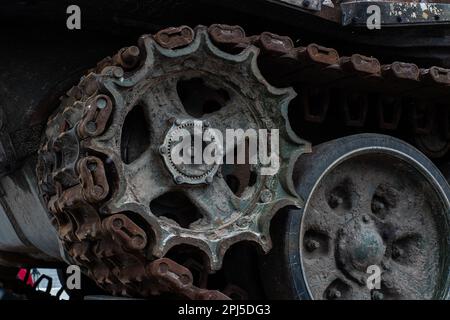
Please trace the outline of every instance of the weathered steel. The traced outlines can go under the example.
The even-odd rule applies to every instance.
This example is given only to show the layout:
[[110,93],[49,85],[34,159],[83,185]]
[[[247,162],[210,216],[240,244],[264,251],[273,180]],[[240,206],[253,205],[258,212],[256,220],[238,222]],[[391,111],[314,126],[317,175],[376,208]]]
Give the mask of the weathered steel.
[[[126,76],[114,60],[106,60],[98,65],[94,73],[83,79],[76,89],[69,90],[68,95],[76,95],[75,99],[63,99],[62,111],[49,121],[46,140],[42,147],[38,168],[40,183],[51,211],[58,223],[59,234],[69,255],[79,263],[86,266],[97,283],[113,292],[144,295],[171,290],[190,298],[225,298],[220,294],[179,284],[185,277],[172,279],[171,274],[184,268],[175,264],[171,273],[160,272],[151,259],[161,258],[177,245],[190,245],[199,249],[207,256],[207,270],[218,270],[229,247],[238,242],[247,241],[257,242],[264,251],[270,250],[270,222],[274,214],[284,206],[302,204],[293,191],[291,176],[295,159],[302,153],[309,150],[309,144],[301,140],[291,131],[287,118],[287,106],[295,95],[291,89],[276,89],[266,82],[257,68],[258,50],[250,43],[259,43],[266,54],[281,55],[293,49],[293,42],[288,38],[266,33],[248,40],[239,53],[229,54],[214,46],[205,27],[198,27],[192,39],[184,35],[189,29],[182,27],[163,30],[154,36],[141,36],[139,46],[146,59],[135,63],[138,67]],[[176,164],[171,157],[171,149],[176,143],[173,138],[181,129],[194,131],[199,126],[202,135],[210,129],[218,129],[225,137],[225,129],[280,129],[280,146],[281,168],[272,175],[262,175],[263,164],[256,164],[251,169],[257,180],[247,187],[244,183],[250,179],[250,172],[237,168],[233,174],[238,175],[243,187],[234,193],[227,184],[219,165]],[[137,105],[141,106],[147,127],[141,134],[150,131],[153,144],[133,161],[125,163],[121,161],[121,149],[128,147],[122,138],[127,116]],[[179,85],[191,79],[202,79],[207,85],[204,96],[221,104],[221,110],[209,111],[200,121],[190,115],[189,103],[180,99]],[[181,191],[199,208],[200,216],[185,225],[178,217],[153,212],[152,202],[173,191]],[[236,29],[217,26],[208,29],[216,34],[216,39],[223,39],[220,32],[230,30],[235,37]],[[156,281],[157,285],[143,288],[138,281]],[[114,261],[127,261],[127,266],[107,267]],[[152,252],[153,258],[147,257],[143,251]],[[70,137],[70,143],[65,143],[61,137]]]
[[[142,36],[139,45],[121,49],[117,54],[102,61],[63,97],[60,112],[50,118],[46,131],[47,140],[40,149],[38,170],[39,184],[50,210],[69,260],[84,266],[100,285],[113,293],[144,296],[175,290],[184,297],[222,297],[217,292],[202,292],[207,287],[205,274],[220,267],[223,257],[230,246],[238,241],[255,241],[266,251],[270,249],[269,226],[274,212],[288,204],[301,204],[292,191],[288,176],[297,152],[307,151],[308,144],[294,136],[287,122],[287,106],[293,97],[293,91],[273,89],[264,79],[279,86],[295,84],[299,89],[305,120],[318,123],[326,122],[328,112],[339,102],[344,111],[343,123],[349,126],[361,126],[365,124],[370,94],[394,95],[395,99],[375,99],[379,128],[396,130],[405,118],[420,137],[421,150],[446,150],[449,140],[432,140],[431,120],[423,115],[421,104],[433,111],[448,95],[449,71],[442,68],[419,69],[416,65],[402,62],[381,65],[376,58],[359,55],[340,56],[336,50],[313,44],[295,47],[290,38],[266,32],[256,36],[249,36],[238,26],[213,25],[207,29],[203,27],[191,32],[187,27],[165,29],[154,36]],[[258,175],[259,168],[238,167],[231,171],[242,186],[231,192],[224,170],[216,166],[212,172],[174,166],[160,147],[171,148],[164,140],[172,131],[201,117],[201,122],[222,129],[229,125],[245,129],[282,128],[282,167],[279,176],[269,178]],[[188,244],[204,252],[209,258],[209,268],[188,265],[202,274],[200,289],[193,286],[183,293],[181,283],[156,271],[148,272],[150,263],[164,257],[172,248],[182,244]],[[127,164],[121,151],[132,139],[121,139],[127,117],[136,105],[144,109],[143,118],[150,131],[150,143],[139,157]],[[153,212],[151,206],[153,200],[169,192],[181,192],[202,212],[193,221],[184,222],[175,217]],[[193,116],[180,99],[179,82],[203,77],[207,86],[198,96],[211,98],[221,106],[220,110]],[[172,270],[179,270],[178,281],[186,274],[186,270],[175,264]],[[425,93],[425,97],[420,97],[414,107],[407,101]],[[241,108],[228,104],[228,100],[240,102]],[[306,248],[313,251],[317,244],[313,240]],[[246,188],[256,172],[256,183]],[[448,122],[441,125],[448,132]],[[228,289],[244,296],[238,289]],[[410,112],[407,117],[401,117],[404,111]],[[330,290],[330,297],[337,294],[335,290]]]

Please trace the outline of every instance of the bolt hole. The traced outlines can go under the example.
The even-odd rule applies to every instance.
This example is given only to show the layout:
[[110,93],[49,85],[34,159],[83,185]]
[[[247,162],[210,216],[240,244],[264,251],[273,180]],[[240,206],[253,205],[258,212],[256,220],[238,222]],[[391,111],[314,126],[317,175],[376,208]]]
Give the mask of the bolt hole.
[[391,255],[394,260],[399,263],[405,265],[411,265],[416,263],[421,255],[421,237],[416,234],[408,235],[401,238],[395,241],[392,246],[391,251]]
[[230,97],[227,91],[223,89],[218,89],[208,86],[203,78],[194,78],[187,80],[180,80],[177,85],[177,91],[186,112],[190,115],[196,118],[200,118],[206,114],[208,114],[216,112],[223,108],[230,99]]
[[347,300],[351,298],[352,290],[352,288],[346,283],[340,279],[336,279],[328,286],[324,293],[324,299],[329,300]]
[[391,209],[396,207],[398,200],[398,191],[394,188],[386,184],[380,184],[376,189],[372,198],[371,207],[372,212],[378,217],[382,219],[385,219]]
[[330,208],[336,211],[346,211],[352,208],[352,201],[351,197],[352,191],[352,182],[348,179],[346,179],[340,183],[329,192],[327,194],[327,202]]
[[329,251],[329,237],[324,233],[319,231],[313,230],[309,230],[305,232],[303,240],[303,246],[306,258],[314,258],[320,255],[326,255]]
[[169,220],[174,222],[183,228],[188,229],[192,223],[199,221],[203,217],[198,209],[183,193],[177,192],[168,192],[157,198],[153,200],[150,204],[150,209],[153,214],[158,217],[164,217]]
[[227,184],[233,193],[236,194],[239,190],[240,184],[239,179],[235,176],[230,174],[225,176],[225,180]]
[[122,129],[121,142],[121,156],[123,163],[130,164],[139,158],[141,154],[145,152],[150,147],[150,136],[145,113],[143,107],[139,106],[135,106],[127,115]]
[[230,189],[236,196],[241,197],[245,193],[248,188],[250,188],[256,184],[258,175],[252,168],[252,166],[249,162],[250,157],[249,142],[247,138],[245,141],[245,159],[243,164],[237,164],[239,163],[237,155],[238,153],[238,149],[237,145],[234,149],[234,164],[226,164],[227,155],[224,156],[223,160],[222,173],[224,176],[226,182]]

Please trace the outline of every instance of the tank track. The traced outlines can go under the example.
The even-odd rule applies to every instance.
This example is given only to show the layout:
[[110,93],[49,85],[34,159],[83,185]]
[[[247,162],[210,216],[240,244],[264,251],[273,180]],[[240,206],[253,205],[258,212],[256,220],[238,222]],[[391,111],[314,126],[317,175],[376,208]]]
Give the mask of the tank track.
[[[94,74],[112,74],[119,78],[126,72],[137,67],[143,57],[137,45],[120,50],[115,56],[104,59],[61,99],[61,107],[48,121],[44,141],[40,149],[37,171],[39,185],[53,221],[69,258],[82,267],[103,288],[114,294],[146,297],[169,292],[189,299],[228,299],[224,293],[194,286],[192,271],[168,258],[155,259],[147,248],[152,244],[153,236],[150,226],[130,215],[120,214],[108,214],[102,211],[102,206],[111,196],[111,190],[115,187],[114,170],[110,159],[88,151],[89,138],[100,135],[109,124],[108,120],[113,110],[111,99],[106,95],[101,95]],[[331,100],[339,102],[346,126],[364,127],[371,101],[376,101],[377,123],[381,130],[397,130],[403,121],[407,121],[418,136],[430,135],[436,126],[450,139],[449,116],[445,101],[448,97],[450,81],[450,70],[437,67],[423,69],[412,63],[398,62],[383,65],[375,58],[356,54],[341,57],[336,50],[315,44],[295,47],[291,38],[267,32],[254,36],[247,36],[241,26],[211,25],[207,30],[211,41],[222,51],[237,54],[249,46],[259,47],[258,67],[269,83],[278,87],[294,86],[298,91],[305,121],[320,124],[326,119]],[[195,31],[185,26],[163,30],[153,35],[146,35],[141,38],[150,37],[162,47],[171,50],[181,50],[193,41]],[[98,108],[87,108],[94,105]]]

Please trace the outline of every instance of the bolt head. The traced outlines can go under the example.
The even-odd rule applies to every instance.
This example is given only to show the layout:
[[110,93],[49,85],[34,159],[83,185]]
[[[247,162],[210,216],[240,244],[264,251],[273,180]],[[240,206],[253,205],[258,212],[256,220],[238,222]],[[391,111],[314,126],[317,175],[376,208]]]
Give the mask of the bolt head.
[[97,126],[95,122],[93,121],[89,121],[86,125],[87,130],[90,132],[95,132],[97,130]]
[[117,218],[113,220],[112,224],[115,229],[120,229],[122,228],[124,224],[123,225],[123,220],[119,218]]
[[182,36],[186,38],[192,36],[192,33],[190,29],[188,28],[183,28],[181,31]]
[[342,292],[337,289],[333,288],[329,290],[328,296],[332,299],[338,299],[342,297]]
[[396,259],[402,256],[403,252],[404,251],[400,248],[396,246],[394,246],[392,250],[392,256],[395,260]]
[[159,148],[159,152],[162,154],[166,154],[167,150],[166,146],[165,145],[161,145]]
[[261,202],[266,203],[271,201],[272,199],[272,192],[271,194],[270,190],[266,189],[262,191],[260,198]]
[[385,206],[383,202],[381,201],[375,200],[372,205],[372,209],[374,213],[377,213],[385,209]]
[[122,78],[124,75],[124,70],[122,68],[118,67],[116,67],[115,69],[114,67],[113,73],[114,77],[118,78]]
[[95,162],[90,162],[87,164],[87,168],[90,169],[88,170],[92,172],[96,170],[97,168],[97,163]]
[[105,98],[101,97],[97,99],[96,103],[96,107],[99,109],[104,109],[107,105],[107,100]]
[[362,219],[364,223],[367,223],[371,220],[370,219],[368,215],[363,215]]
[[245,220],[241,219],[239,220],[238,220],[236,224],[237,224],[237,226],[242,228],[247,226],[247,222]]
[[309,252],[312,252],[316,250],[320,247],[320,243],[316,240],[310,239],[306,241],[306,247]]
[[176,123],[174,124],[178,126],[181,125],[181,120],[177,119],[175,119],[174,123]]
[[175,181],[177,184],[181,184],[183,182],[183,178],[181,176],[177,176],[175,177]]
[[339,195],[332,194],[329,199],[329,204],[333,209],[337,207],[343,203],[343,201],[342,197],[338,196]]
[[384,296],[382,292],[378,291],[374,291],[372,295],[373,300],[383,300],[384,298]]

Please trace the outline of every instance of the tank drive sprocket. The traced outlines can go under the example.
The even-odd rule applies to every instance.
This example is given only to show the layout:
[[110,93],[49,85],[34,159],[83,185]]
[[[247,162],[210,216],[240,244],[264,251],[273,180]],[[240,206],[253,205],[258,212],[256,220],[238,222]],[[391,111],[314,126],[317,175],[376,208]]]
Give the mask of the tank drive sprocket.
[[[276,89],[262,77],[257,65],[259,49],[251,44],[236,54],[224,52],[213,45],[206,27],[182,27],[152,36],[147,34],[139,38],[139,45],[123,49],[114,57],[105,59],[62,98],[61,106],[50,119],[39,155],[37,171],[40,187],[68,256],[86,269],[99,284],[116,293],[145,295],[155,293],[144,280],[156,283],[153,262],[164,257],[171,249],[179,245],[188,245],[200,249],[207,257],[209,271],[220,270],[226,250],[239,241],[254,241],[266,252],[271,249],[270,222],[277,211],[288,205],[301,206],[301,200],[296,194],[292,180],[293,165],[300,154],[310,151],[310,145],[296,136],[290,128],[287,113],[289,103],[295,96],[293,89]],[[225,138],[227,129],[261,132],[264,128],[270,137],[279,137],[279,151],[273,150],[278,157],[280,166],[269,174],[264,174],[265,165],[259,161],[255,164],[180,164],[173,161],[170,152],[176,144],[174,136],[180,129],[193,130],[198,127],[201,133],[212,132],[210,136],[215,143],[219,138],[214,132],[221,132]],[[192,284],[188,270],[180,269],[178,283]],[[252,139],[248,137],[240,143],[246,143]]]

